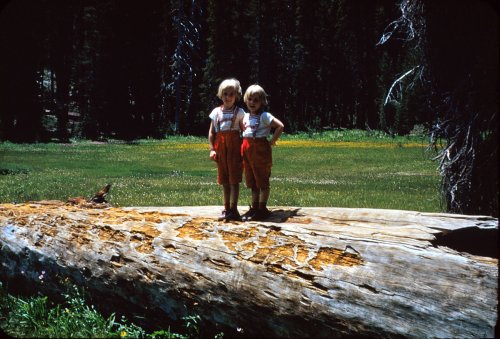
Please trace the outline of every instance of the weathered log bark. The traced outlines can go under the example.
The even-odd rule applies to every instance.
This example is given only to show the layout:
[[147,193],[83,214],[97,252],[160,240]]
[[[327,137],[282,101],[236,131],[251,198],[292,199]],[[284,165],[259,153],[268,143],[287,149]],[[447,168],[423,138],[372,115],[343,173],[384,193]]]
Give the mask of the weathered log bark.
[[[121,302],[139,313],[165,315],[172,319],[194,312],[210,322],[244,330],[243,335],[260,336],[326,337],[351,335],[364,336],[443,337],[488,337],[493,335],[497,317],[498,260],[496,254],[498,220],[490,217],[388,210],[331,208],[277,208],[267,222],[225,223],[214,220],[219,207],[92,208],[75,206],[54,202],[0,205],[1,280],[10,282],[37,283],[37,290],[58,290],[61,278],[67,277],[87,288],[96,304]],[[468,239],[477,246],[468,246]]]

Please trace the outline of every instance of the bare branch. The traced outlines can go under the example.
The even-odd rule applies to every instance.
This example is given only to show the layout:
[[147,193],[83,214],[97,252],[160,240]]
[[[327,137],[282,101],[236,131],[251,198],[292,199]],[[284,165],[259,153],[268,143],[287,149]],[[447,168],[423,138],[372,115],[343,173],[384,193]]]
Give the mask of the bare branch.
[[420,17],[413,14],[422,12],[421,4],[419,2],[408,0],[403,0],[399,5],[401,16],[397,19],[388,24],[383,33],[377,45],[382,45],[388,41],[396,33],[401,33],[399,38],[397,40],[410,41],[421,36],[421,25],[419,22],[415,22],[415,18],[419,18]]
[[[419,64],[411,69],[395,80],[389,89],[388,93],[384,102],[385,106],[389,100],[392,99],[399,101],[401,101],[402,95],[402,80],[413,72],[421,66]],[[392,95],[393,91],[394,88],[396,84],[399,84],[400,88],[396,95]]]

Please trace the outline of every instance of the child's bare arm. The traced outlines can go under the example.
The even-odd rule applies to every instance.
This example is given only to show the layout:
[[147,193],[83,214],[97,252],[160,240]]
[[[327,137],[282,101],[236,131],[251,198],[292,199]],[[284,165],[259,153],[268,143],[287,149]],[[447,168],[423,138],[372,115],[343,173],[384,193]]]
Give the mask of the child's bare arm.
[[239,123],[240,131],[243,132],[245,128],[243,121],[244,119],[244,115],[242,115],[238,122]]
[[275,129],[273,136],[270,141],[270,145],[273,146],[274,146],[281,135],[283,131],[284,127],[283,123],[278,119],[276,118],[274,118],[271,123],[271,127]]
[[211,122],[208,135],[208,139],[210,150],[210,159],[215,160],[216,160],[216,154],[214,146],[215,136],[215,130],[213,124],[213,122]]

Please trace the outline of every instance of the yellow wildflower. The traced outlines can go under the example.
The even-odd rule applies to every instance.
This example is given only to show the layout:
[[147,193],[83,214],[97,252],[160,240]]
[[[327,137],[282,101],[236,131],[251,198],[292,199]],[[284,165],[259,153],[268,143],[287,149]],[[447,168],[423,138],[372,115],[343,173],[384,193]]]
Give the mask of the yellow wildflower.
[[121,337],[125,337],[127,334],[128,333],[124,330],[122,330],[120,334]]
[[[311,140],[283,140],[279,142],[279,146],[292,147],[313,147],[317,148],[324,147],[337,147],[360,148],[393,148],[399,145],[397,143],[385,142],[364,142],[342,141],[333,141]],[[409,142],[406,143],[401,143],[401,147],[417,147],[422,148],[427,146],[425,143]]]

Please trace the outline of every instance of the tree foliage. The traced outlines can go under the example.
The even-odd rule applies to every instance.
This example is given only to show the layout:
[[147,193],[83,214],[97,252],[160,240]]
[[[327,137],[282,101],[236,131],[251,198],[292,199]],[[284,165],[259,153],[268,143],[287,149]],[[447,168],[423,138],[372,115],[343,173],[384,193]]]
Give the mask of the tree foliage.
[[402,135],[409,133],[415,125],[423,125],[435,140],[446,139],[447,145],[438,156],[447,210],[457,212],[498,213],[497,177],[498,113],[496,94],[498,89],[498,14],[487,1],[373,0],[267,0],[192,0],[152,0],[142,3],[118,0],[12,0],[0,11],[0,79],[0,139],[18,142],[54,141],[67,142],[70,138],[107,139],[162,138],[172,133],[204,135],[208,129],[208,113],[219,102],[215,95],[219,81],[229,77],[237,77],[244,88],[255,83],[262,85],[270,97],[270,110],[284,121],[288,132],[328,128],[384,129],[390,133]]
[[451,2],[439,3],[429,2],[425,4],[424,13],[426,22],[425,61],[429,69],[430,100],[437,115],[432,130],[435,138],[442,137],[447,140],[447,145],[438,156],[439,166],[442,176],[442,190],[448,211],[468,214],[473,213],[498,215],[498,50],[498,14],[486,2],[460,2],[451,6]]
[[[334,128],[380,128],[385,118],[381,103],[387,83],[398,69],[394,66],[407,52],[394,49],[390,54],[375,44],[396,7],[396,2],[387,0],[368,1],[324,0],[264,1],[260,0],[223,2],[211,0],[180,1],[152,0],[142,4],[120,0],[83,1],[13,0],[1,11],[2,45],[9,52],[0,56],[2,71],[12,84],[19,80],[21,88],[4,84],[0,137],[7,140],[47,141],[51,140],[68,141],[70,137],[131,139],[145,137],[162,137],[170,133],[205,134],[207,129],[207,112],[219,103],[215,95],[218,84],[226,77],[237,77],[245,88],[254,83],[260,83],[270,95],[270,109],[283,119],[289,132],[327,127]],[[56,130],[41,126],[48,116],[56,122]]]
[[[425,91],[413,91],[413,97],[417,93],[424,100],[420,105],[419,111],[433,111],[432,115],[428,114],[432,142],[437,143],[441,138],[446,140],[446,144],[436,158],[442,178],[441,189],[446,211],[469,214],[474,213],[498,216],[498,34],[498,14],[488,2],[478,1],[457,2],[447,1],[413,1],[403,0],[400,5],[401,13],[400,18],[392,22],[388,30],[383,34],[382,43],[395,34],[412,43],[417,52],[413,55],[420,57],[418,67],[426,71],[418,72],[420,78],[425,85]],[[410,109],[411,103],[407,100],[405,107]],[[416,83],[414,78],[410,85]]]

